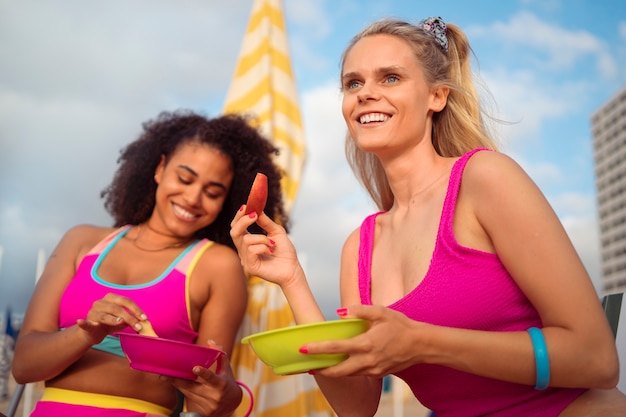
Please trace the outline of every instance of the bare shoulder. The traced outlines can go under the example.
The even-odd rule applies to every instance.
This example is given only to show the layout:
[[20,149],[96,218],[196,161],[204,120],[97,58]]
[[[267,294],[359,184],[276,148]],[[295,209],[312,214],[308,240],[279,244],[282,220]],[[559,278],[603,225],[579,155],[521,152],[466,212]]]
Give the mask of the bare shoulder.
[[490,151],[478,152],[469,159],[463,173],[463,188],[469,189],[471,193],[479,197],[484,198],[490,195],[496,197],[502,193],[517,192],[529,186],[534,186],[534,183],[520,165],[512,158],[503,153]]
[[346,239],[344,246],[349,246],[358,245],[360,239],[360,235],[361,227],[359,226],[350,233]]
[[88,250],[99,242],[111,233],[116,230],[115,228],[103,227],[85,224],[82,224],[71,227],[63,236],[57,248],[59,249],[66,248],[73,248],[79,251],[84,251]]
[[204,252],[198,262],[197,268],[204,270],[222,271],[223,272],[229,271],[240,272],[241,270],[241,261],[236,251],[228,246],[220,243],[214,242]]
[[343,246],[342,252],[343,256],[349,255],[357,253],[360,242],[360,233],[361,227],[359,226],[350,233],[346,239]]
[[503,153],[495,151],[482,151],[475,154],[468,160],[463,176],[463,180],[476,181],[498,181],[504,177],[519,175],[525,175],[524,171],[518,163],[511,157]]
[[357,273],[358,269],[358,263],[360,243],[360,237],[361,227],[358,227],[350,233],[344,243],[341,254],[341,277],[348,277]]
[[116,230],[115,228],[98,226],[94,225],[86,224],[80,224],[72,227],[66,232],[66,236],[70,238],[82,239],[95,238],[100,240],[112,233]]
[[50,295],[54,293],[59,294],[63,291],[68,282],[73,278],[81,260],[94,246],[115,229],[88,225],[79,225],[70,228],[63,236],[50,255],[43,272],[39,280],[37,286],[41,289],[37,292],[43,297],[53,299]]

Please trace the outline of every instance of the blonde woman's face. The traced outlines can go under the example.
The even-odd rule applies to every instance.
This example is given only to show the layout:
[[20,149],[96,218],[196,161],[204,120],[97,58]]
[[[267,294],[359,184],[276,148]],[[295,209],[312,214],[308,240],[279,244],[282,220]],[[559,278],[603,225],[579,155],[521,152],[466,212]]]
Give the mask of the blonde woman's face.
[[403,40],[392,35],[381,34],[368,36],[358,41],[347,54],[343,65],[342,78],[343,95],[342,112],[351,136],[363,151],[377,153],[380,157],[386,153],[402,152],[405,148],[425,139],[430,143],[431,121],[432,113],[437,110],[436,95],[432,93],[424,78],[422,70],[409,44]]

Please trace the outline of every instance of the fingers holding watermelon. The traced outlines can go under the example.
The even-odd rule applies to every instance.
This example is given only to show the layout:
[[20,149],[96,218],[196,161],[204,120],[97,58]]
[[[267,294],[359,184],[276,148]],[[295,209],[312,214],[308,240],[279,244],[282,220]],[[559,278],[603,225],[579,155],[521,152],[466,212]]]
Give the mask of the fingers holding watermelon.
[[246,207],[245,214],[247,215],[253,212],[256,212],[258,217],[262,213],[264,209],[267,202],[268,194],[268,180],[266,175],[261,173],[257,173],[253,183],[246,203]]

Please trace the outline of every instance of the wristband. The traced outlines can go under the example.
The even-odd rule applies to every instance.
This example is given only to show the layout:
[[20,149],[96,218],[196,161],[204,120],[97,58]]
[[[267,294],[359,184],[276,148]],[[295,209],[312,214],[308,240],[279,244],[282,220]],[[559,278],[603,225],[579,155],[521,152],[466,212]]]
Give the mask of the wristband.
[[244,383],[242,381],[236,380],[236,383],[247,392],[250,397],[250,403],[248,409],[245,414],[244,417],[246,417],[250,416],[254,406],[254,397],[252,392],[250,388]]
[[530,335],[534,351],[536,370],[536,380],[535,389],[542,390],[548,387],[550,380],[550,367],[547,347],[543,333],[539,328],[533,327],[528,329],[529,336]]

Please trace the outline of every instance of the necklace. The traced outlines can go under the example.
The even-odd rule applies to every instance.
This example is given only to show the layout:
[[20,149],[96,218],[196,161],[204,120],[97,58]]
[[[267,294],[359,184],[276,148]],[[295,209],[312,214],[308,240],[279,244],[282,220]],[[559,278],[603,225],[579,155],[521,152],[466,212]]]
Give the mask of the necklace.
[[429,184],[425,186],[417,192],[412,194],[411,197],[411,202],[414,202],[414,198],[421,194],[427,190],[439,181],[450,172],[448,171],[444,171],[443,173],[430,183]]
[[[141,225],[137,225],[137,233],[134,239],[131,240],[131,243],[138,249],[147,252],[158,252],[170,249],[181,247],[189,243],[192,239],[188,239],[174,244],[169,245],[159,248],[147,248],[142,246],[137,242],[143,230]],[[152,230],[158,234],[165,235],[157,231],[152,228],[148,225],[148,229]]]

